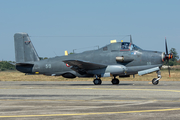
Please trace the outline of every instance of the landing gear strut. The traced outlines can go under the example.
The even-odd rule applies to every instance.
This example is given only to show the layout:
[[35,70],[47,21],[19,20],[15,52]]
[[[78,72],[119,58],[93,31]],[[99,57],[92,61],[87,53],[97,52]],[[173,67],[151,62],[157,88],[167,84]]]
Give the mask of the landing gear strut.
[[161,76],[161,72],[159,71],[157,71],[157,77],[159,78],[154,78],[152,81],[153,86],[154,85],[156,85],[160,82],[159,81],[162,77]]
[[112,82],[113,85],[118,85],[119,83],[119,79],[115,78],[117,77],[115,75],[114,77],[111,82]]
[[96,75],[96,77],[95,75],[96,79],[95,78],[93,82],[94,84],[95,85],[101,85],[102,81],[101,82],[100,76]]

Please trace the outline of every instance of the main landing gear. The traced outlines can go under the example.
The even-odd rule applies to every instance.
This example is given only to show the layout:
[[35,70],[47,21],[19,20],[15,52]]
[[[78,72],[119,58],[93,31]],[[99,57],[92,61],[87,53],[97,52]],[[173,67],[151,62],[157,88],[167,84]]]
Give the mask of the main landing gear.
[[113,85],[118,85],[119,83],[119,79],[115,78],[117,77],[115,75],[114,77],[111,82],[112,82]]
[[161,76],[161,72],[159,71],[157,71],[157,77],[159,78],[154,78],[152,81],[153,86],[154,85],[156,85],[160,82],[159,81],[162,77]]
[[98,75],[94,76],[96,77],[96,79],[94,79],[93,83],[94,81],[94,85],[101,85],[102,81],[101,82],[100,76],[96,76]]
[[[96,85],[101,85],[102,81],[100,78],[101,78],[101,77],[97,75],[94,77],[96,77],[93,82],[95,86]],[[114,77],[111,82],[112,82],[113,85],[118,85],[120,81],[118,81],[120,80],[115,77],[117,76],[114,76]]]
[[[95,75],[96,79],[95,78],[93,82],[94,84],[95,85],[101,85],[102,81],[100,78],[102,78],[100,76],[96,75],[96,77]],[[111,82],[112,82],[113,85],[118,85],[120,81],[118,81],[120,80],[115,77],[117,76],[114,76],[114,77]]]

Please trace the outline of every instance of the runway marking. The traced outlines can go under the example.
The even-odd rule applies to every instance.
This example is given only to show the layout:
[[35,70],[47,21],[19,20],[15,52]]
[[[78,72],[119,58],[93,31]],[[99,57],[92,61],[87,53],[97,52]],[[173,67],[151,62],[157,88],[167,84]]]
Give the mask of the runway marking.
[[90,89],[94,90],[92,89],[97,90],[127,90],[131,91],[135,90],[140,91],[156,91],[169,92],[180,92],[180,90],[171,90],[157,89],[114,89],[100,88],[70,88],[73,89]]
[[121,114],[125,113],[123,114],[128,113],[140,113],[155,112],[159,112],[172,111],[176,111],[180,110],[180,108],[174,108],[170,109],[162,109],[150,110],[146,110],[132,111],[127,111],[113,112],[103,112],[89,113],[78,113],[64,114],[49,114],[35,115],[14,115],[4,116],[0,116],[0,118],[11,118],[26,117],[45,117],[60,116],[75,116],[90,115],[96,115],[111,114]]
[[[169,92],[180,92],[180,90],[172,90],[158,89],[115,89],[101,88],[52,88],[55,89],[85,89],[89,90],[87,89],[96,90],[127,90],[131,91],[135,90],[139,91],[143,90],[144,91],[156,91]],[[22,87],[18,87],[16,88],[0,88],[1,89],[24,89],[24,87],[20,88]],[[40,89],[45,89],[43,88],[37,88]],[[35,89],[37,89],[36,87]],[[51,87],[50,89],[52,89]]]
[[[77,100],[79,99],[75,100],[61,99],[56,100],[58,99],[0,99],[0,101],[39,101],[43,102],[44,100],[44,102],[49,101],[58,101],[56,102],[60,101],[64,102],[62,101],[69,102],[91,102],[89,101],[94,102],[103,102],[101,101],[108,102],[133,102],[140,101],[138,102],[148,101],[146,100],[79,100],[81,99]],[[156,101],[161,102],[173,102],[171,103],[176,102],[180,102],[180,100],[159,100],[153,99],[155,100],[148,100],[151,101],[158,102]]]
[[[131,101],[129,102],[136,101],[148,101],[146,100],[79,100],[81,99],[77,100],[79,99],[75,100],[72,100],[68,99],[70,100],[66,99],[57,99],[59,100],[55,99],[0,99],[0,101],[63,101],[68,102],[66,101],[72,102],[76,102],[77,101],[81,102],[94,101],[94,102],[101,101],[117,102],[124,102],[124,101],[126,102]],[[150,100],[153,101],[158,101],[156,100]],[[177,100],[176,102],[178,102]],[[180,100],[179,101],[180,103]]]

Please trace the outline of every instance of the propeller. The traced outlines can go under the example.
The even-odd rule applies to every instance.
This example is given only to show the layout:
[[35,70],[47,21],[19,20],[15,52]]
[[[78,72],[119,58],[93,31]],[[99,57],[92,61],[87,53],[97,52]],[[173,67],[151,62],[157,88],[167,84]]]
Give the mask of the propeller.
[[169,77],[171,77],[170,74],[169,59],[171,59],[173,58],[173,54],[172,53],[168,54],[168,50],[166,38],[165,36],[165,43],[166,51],[164,60],[167,60],[168,66]]

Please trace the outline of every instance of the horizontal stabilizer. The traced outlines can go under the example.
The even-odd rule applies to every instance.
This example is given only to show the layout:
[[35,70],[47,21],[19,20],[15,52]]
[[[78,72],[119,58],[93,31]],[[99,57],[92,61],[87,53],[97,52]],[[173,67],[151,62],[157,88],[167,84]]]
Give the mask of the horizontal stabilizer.
[[29,63],[23,62],[25,63],[16,63],[16,65],[24,66],[29,65],[29,66],[32,65],[33,66],[35,64]]
[[138,71],[138,75],[143,75],[147,74],[160,70],[159,67],[155,67],[155,68],[148,69],[146,70]]
[[14,62],[7,62],[10,64],[15,66],[17,64]]
[[100,69],[107,67],[106,65],[98,64],[90,62],[83,61],[77,60],[67,60],[63,61],[63,62],[71,66],[75,66],[81,69],[87,70],[91,70]]

